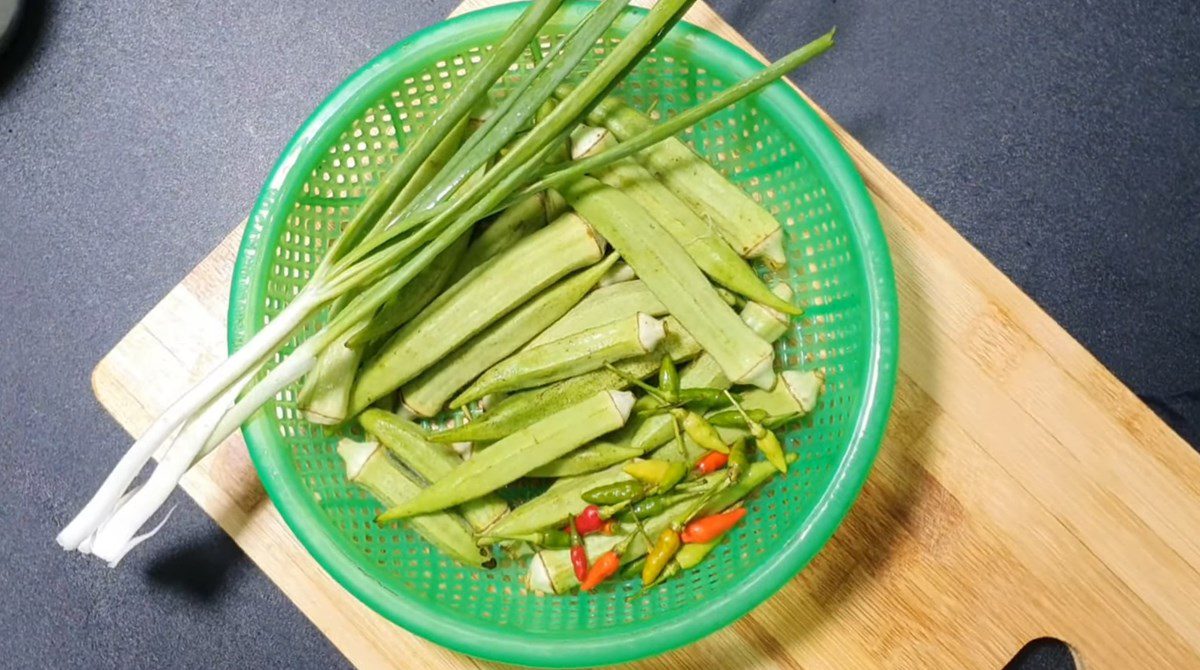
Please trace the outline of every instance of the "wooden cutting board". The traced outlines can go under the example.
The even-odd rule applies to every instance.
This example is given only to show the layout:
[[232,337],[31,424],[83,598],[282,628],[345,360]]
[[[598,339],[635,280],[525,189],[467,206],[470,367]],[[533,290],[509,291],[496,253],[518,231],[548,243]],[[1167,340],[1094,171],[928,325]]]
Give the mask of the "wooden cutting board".
[[[879,460],[859,501],[826,549],[777,595],[731,627],[692,646],[642,663],[644,667],[999,668],[1031,639],[1051,635],[1069,643],[1086,668],[1200,667],[1200,458],[1058,325],[833,120],[825,116],[866,180],[891,244],[901,304],[901,360],[895,408]],[[355,665],[362,667],[464,667],[486,664],[426,642],[382,619],[345,592],[305,552],[266,498],[239,435],[223,445],[185,478],[185,489]],[[140,434],[164,405],[224,357],[228,287],[241,231],[239,226],[101,361],[92,377],[97,398],[131,434]],[[699,2],[687,18],[757,53],[710,9]],[[458,12],[493,4],[491,0],[470,0]]]

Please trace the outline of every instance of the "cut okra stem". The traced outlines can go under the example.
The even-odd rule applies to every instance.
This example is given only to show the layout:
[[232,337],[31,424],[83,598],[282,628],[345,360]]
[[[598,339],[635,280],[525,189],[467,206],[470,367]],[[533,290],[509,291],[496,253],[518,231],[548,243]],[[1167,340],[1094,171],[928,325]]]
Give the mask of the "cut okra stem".
[[404,405],[416,415],[430,417],[438,413],[453,395],[487,369],[518,349],[527,341],[578,303],[618,257],[611,253],[604,261],[567,277],[488,328],[403,387],[402,396]]
[[380,523],[444,509],[490,493],[535,469],[606,433],[621,427],[628,418],[634,399],[632,393],[617,391],[604,391],[550,416],[491,445],[456,467],[450,473],[434,482],[413,499],[391,508],[379,517]]
[[[344,439],[339,442],[337,450],[345,465],[348,480],[366,490],[386,508],[398,505],[418,495],[423,488],[388,457],[387,452],[376,443]],[[487,549],[478,547],[464,520],[458,514],[447,512],[436,512],[407,518],[407,525],[441,551],[459,562],[480,567],[495,567],[496,562]]]
[[719,364],[728,377],[736,383],[764,386],[771,382],[774,353],[770,345],[746,326],[721,298],[681,245],[640,206],[626,195],[589,177],[582,177],[563,188],[563,194],[567,201],[607,239],[681,324]]
[[[434,444],[424,439],[424,431],[417,425],[392,413],[376,409],[368,409],[359,416],[359,422],[368,433],[377,439],[398,459],[419,476],[432,483],[448,475],[452,470],[463,462],[463,458],[444,445]],[[487,528],[508,512],[508,505],[498,495],[490,494],[463,503],[457,509],[476,532]]]
[[487,371],[473,384],[450,403],[453,409],[488,395],[540,386],[596,370],[610,363],[650,353],[666,335],[662,322],[647,315],[638,313],[631,318],[622,319],[577,333],[568,337],[520,352],[498,363]]
[[605,243],[586,222],[577,216],[566,214],[550,225],[526,238],[496,258],[480,272],[470,275],[458,283],[468,282],[446,299],[437,301],[393,336],[375,358],[364,365],[351,397],[351,413],[355,413],[411,380],[473,336],[571,271],[599,262],[605,252]]

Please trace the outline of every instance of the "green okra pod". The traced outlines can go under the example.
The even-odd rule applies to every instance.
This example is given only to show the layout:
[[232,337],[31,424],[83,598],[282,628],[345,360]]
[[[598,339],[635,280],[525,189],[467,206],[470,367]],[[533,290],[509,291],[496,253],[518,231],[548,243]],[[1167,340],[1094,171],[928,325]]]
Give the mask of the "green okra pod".
[[[707,215],[728,243],[741,255],[748,258],[760,258],[774,267],[781,267],[787,261],[783,252],[781,226],[774,217],[738,187],[725,178],[716,168],[695,153],[680,139],[671,137],[640,152],[637,157],[682,200],[698,214]],[[653,127],[654,121],[611,96],[598,104],[589,116],[589,122],[606,127],[622,141]]]
[[792,414],[808,414],[815,408],[824,380],[824,374],[819,370],[788,370],[779,374],[776,384],[770,390],[752,389],[741,394],[741,405],[747,409],[761,410],[772,416]]
[[539,388],[514,394],[506,398],[469,423],[432,433],[429,438],[436,442],[486,441],[499,439],[575,402],[602,390],[620,390],[629,387],[623,375],[640,379],[657,371],[663,352],[678,361],[688,360],[700,353],[700,346],[669,316],[664,321],[666,334],[659,351],[619,362],[613,365],[622,375],[607,369],[594,371]]
[[628,446],[624,446],[618,443],[601,440],[575,451],[530,472],[527,476],[545,478],[556,478],[567,477],[594,472],[624,462],[641,455],[640,451]]
[[383,305],[375,315],[361,327],[352,329],[347,346],[362,351],[383,340],[409,321],[438,297],[450,282],[451,276],[460,266],[460,260],[468,247],[470,234],[464,234],[439,255],[437,259],[415,276],[405,289]]
[[486,535],[478,537],[475,543],[479,546],[487,546],[501,542],[506,543],[521,542],[541,548],[561,549],[570,547],[570,537],[568,533],[559,529],[547,529],[547,530],[529,533],[504,536]]
[[667,309],[641,280],[634,279],[599,288],[591,292],[569,311],[530,341],[526,348],[535,347],[626,316],[642,313],[657,317],[667,315]]
[[[348,480],[366,490],[385,507],[398,505],[420,494],[422,487],[389,458],[385,450],[375,443],[366,443],[345,439],[339,442],[337,451],[345,463]],[[495,567],[496,563],[489,550],[477,546],[464,520],[458,514],[447,512],[435,512],[408,518],[406,522],[412,529],[448,556],[462,563],[479,567]]]
[[402,388],[402,398],[406,407],[419,416],[430,417],[438,413],[453,395],[487,369],[518,349],[528,340],[578,303],[618,257],[611,253],[604,261],[579,271],[561,280],[549,289],[526,303],[437,363]]
[[494,393],[506,392],[545,385],[599,369],[606,364],[650,353],[666,335],[662,322],[640,312],[631,318],[622,319],[589,329],[564,338],[522,351],[494,365],[451,402],[451,407],[456,408]]
[[[753,302],[747,304],[740,314],[742,320],[755,332],[768,342],[774,342],[786,332],[790,323],[789,317],[771,308]],[[725,389],[731,386],[730,380],[722,371],[718,363],[710,356],[704,353],[680,372],[680,388],[710,388]],[[653,416],[644,421],[630,443],[632,447],[642,449],[644,453],[669,441],[674,437],[672,417],[668,416]],[[773,289],[784,299],[791,298],[791,289],[784,284],[779,284]]]
[[485,328],[573,270],[599,262],[604,255],[605,243],[586,222],[577,216],[565,214],[553,223],[529,236],[485,265],[479,272],[470,274],[450,291],[451,297],[437,300],[394,335],[374,358],[364,365],[351,397],[351,414],[360,411],[380,397],[402,386]]
[[[774,294],[754,270],[725,240],[714,228],[650,172],[631,157],[617,162],[600,172],[597,176],[602,182],[627,194],[650,213],[681,244],[698,267],[716,283],[748,298],[788,314],[799,314],[803,311]],[[598,134],[585,134],[581,145],[576,145],[576,159],[602,151],[617,144],[616,138],[605,129]]]
[[414,498],[390,509],[379,517],[380,523],[447,508],[490,493],[519,478],[538,466],[543,465],[604,434],[620,428],[628,418],[634,399],[632,394],[624,391],[603,391],[554,414],[491,445],[456,467],[450,473],[434,482]]
[[471,241],[450,281],[456,281],[487,260],[510,248],[524,238],[558,218],[566,209],[566,203],[558,193],[552,190],[546,190],[526,197],[504,210]]
[[[432,483],[446,476],[465,461],[448,446],[428,442],[421,427],[397,415],[377,409],[368,409],[359,416],[359,422],[368,433],[380,441],[395,457],[428,482]],[[497,495],[489,494],[464,502],[457,509],[476,532],[487,528],[508,512],[508,505]]]
[[589,177],[582,177],[565,187],[563,194],[567,201],[607,239],[682,325],[718,363],[733,382],[763,386],[773,379],[772,367],[774,352],[769,344],[750,329],[720,297],[680,244],[639,205],[626,195]]
[[361,351],[350,346],[349,341],[357,330],[353,329],[329,345],[318,357],[316,366],[306,379],[297,399],[297,405],[306,419],[314,424],[335,425],[345,420],[354,379],[361,361]]
[[598,486],[633,479],[617,465],[600,471],[578,476],[566,477],[557,480],[542,494],[516,507],[486,531],[488,535],[509,536],[561,527],[571,515],[578,515],[588,505],[581,498],[582,493]]
[[599,287],[606,287],[620,283],[630,281],[636,278],[636,275],[631,267],[627,264],[622,262],[613,267],[599,282]]

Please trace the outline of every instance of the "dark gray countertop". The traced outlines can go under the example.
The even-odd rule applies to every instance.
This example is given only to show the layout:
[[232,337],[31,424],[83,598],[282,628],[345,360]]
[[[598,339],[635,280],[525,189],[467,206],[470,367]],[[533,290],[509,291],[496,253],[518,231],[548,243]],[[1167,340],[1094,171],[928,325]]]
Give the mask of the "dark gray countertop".
[[[97,360],[246,214],[273,160],[302,120],[343,78],[385,47],[445,15],[453,0],[297,2],[287,11],[260,3],[31,2],[32,10],[11,51],[0,56],[0,374],[0,440],[0,505],[7,528],[0,536],[0,573],[7,603],[0,614],[0,664],[21,667],[329,667],[345,665],[338,652],[184,495],[168,530],[114,571],[58,553],[51,538],[92,491],[128,441],[93,399],[87,377]],[[838,50],[796,77],[799,84],[1194,444],[1200,443],[1200,180],[1200,6],[1192,0],[1133,2],[788,1],[716,0],[718,11],[769,55],[777,56],[835,23],[841,31]]]

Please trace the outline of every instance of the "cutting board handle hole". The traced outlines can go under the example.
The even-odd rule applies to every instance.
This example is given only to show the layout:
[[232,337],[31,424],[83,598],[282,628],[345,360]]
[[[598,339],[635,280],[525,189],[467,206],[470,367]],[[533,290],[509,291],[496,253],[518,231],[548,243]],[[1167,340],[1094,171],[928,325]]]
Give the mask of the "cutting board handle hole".
[[1067,643],[1056,638],[1050,637],[1042,637],[1033,640],[1024,645],[1009,662],[1005,665],[1003,670],[1086,670],[1073,650]]

